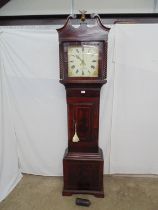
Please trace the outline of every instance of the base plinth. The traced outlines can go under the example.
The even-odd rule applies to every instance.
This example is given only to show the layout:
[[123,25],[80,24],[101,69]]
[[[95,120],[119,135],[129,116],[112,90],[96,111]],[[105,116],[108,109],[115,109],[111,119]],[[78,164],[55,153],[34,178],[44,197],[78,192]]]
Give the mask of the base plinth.
[[62,195],[65,196],[72,196],[74,194],[85,194],[94,195],[96,197],[100,198],[104,198],[104,191],[100,192],[102,191],[87,191],[83,190],[85,191],[81,190],[75,190],[77,191],[73,190],[63,190]]
[[104,163],[102,150],[100,149],[99,148],[97,153],[80,153],[68,152],[68,150],[65,151],[64,160],[63,158],[64,184],[63,193],[61,193],[65,196],[70,196],[73,194],[89,194],[93,195],[97,197],[104,197],[103,184],[103,163]]

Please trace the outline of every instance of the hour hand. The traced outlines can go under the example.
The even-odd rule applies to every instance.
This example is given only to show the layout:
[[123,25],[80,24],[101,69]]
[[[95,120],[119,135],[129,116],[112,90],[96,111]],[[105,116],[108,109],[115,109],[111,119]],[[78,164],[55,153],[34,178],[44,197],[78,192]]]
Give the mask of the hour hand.
[[81,60],[81,64],[79,65],[84,66],[86,65],[86,64],[84,60]]
[[81,62],[80,66],[81,64],[81,66],[85,65],[85,63],[83,59],[82,59],[77,55],[76,54],[76,58],[80,60]]
[[82,59],[77,55],[76,54],[76,58],[80,60],[82,63]]

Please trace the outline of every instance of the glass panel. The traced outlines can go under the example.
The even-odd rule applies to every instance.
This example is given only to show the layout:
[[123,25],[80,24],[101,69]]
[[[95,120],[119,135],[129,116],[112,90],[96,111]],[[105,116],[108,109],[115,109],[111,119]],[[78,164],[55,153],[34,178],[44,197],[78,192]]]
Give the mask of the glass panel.
[[86,45],[82,44],[84,45],[73,46],[69,46],[68,49],[68,77],[98,77],[98,66],[99,54],[99,50],[98,46],[92,45]]

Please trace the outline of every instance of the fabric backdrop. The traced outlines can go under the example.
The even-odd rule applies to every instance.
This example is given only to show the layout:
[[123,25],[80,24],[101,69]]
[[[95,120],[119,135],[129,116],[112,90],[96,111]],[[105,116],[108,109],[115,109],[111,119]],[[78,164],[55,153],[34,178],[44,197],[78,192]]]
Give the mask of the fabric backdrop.
[[113,60],[115,64],[114,89],[113,104],[111,138],[110,172],[111,173],[147,174],[158,174],[158,154],[157,150],[158,146],[158,91],[158,41],[157,39],[158,35],[158,24],[138,25],[130,25],[117,25],[114,30],[115,38],[115,46]]
[[[51,176],[58,175],[62,175],[62,160],[65,148],[67,147],[67,119],[66,98],[64,86],[59,83],[58,41],[56,30],[51,27],[34,27],[30,28],[26,27],[0,28],[0,118],[0,200],[2,200],[16,185],[22,176],[22,172],[31,174]],[[109,35],[108,70],[108,83],[104,85],[101,91],[100,118],[99,145],[103,149],[105,162],[104,173],[158,174],[158,154],[156,150],[158,143],[156,140],[158,136],[158,116],[157,112],[158,98],[157,94],[158,82],[158,70],[157,45],[158,25],[116,25],[111,30]]]

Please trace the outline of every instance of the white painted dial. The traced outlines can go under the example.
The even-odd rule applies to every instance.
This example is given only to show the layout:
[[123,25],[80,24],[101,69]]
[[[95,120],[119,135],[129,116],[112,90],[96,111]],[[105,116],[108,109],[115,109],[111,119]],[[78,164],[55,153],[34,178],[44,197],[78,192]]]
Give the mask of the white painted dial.
[[83,45],[81,46],[72,46],[68,47],[68,77],[98,77],[98,61],[99,53],[98,46],[90,45]]

